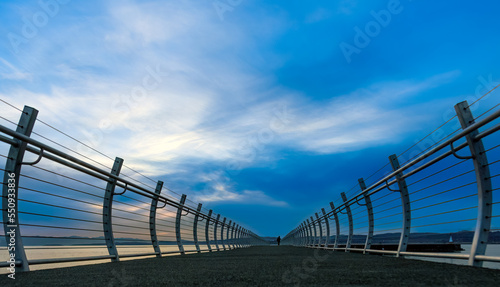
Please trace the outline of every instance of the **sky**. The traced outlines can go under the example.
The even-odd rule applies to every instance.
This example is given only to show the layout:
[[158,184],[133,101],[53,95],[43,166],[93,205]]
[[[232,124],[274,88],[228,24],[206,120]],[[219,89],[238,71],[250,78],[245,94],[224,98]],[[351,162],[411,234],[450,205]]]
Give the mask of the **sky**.
[[[402,152],[453,115],[453,105],[464,100],[474,100],[500,82],[499,24],[496,13],[500,6],[496,1],[438,1],[408,0],[362,1],[358,0],[312,1],[207,0],[203,1],[7,1],[0,2],[0,98],[17,107],[30,106],[39,110],[38,118],[112,158],[119,155],[129,166],[151,178],[164,181],[168,188],[237,221],[262,236],[283,236],[305,219],[357,184],[357,179],[369,175],[388,162],[388,155]],[[35,130],[111,167],[109,160],[37,122]],[[17,123],[18,112],[2,104],[1,115]],[[494,96],[484,101],[484,106],[493,101]]]

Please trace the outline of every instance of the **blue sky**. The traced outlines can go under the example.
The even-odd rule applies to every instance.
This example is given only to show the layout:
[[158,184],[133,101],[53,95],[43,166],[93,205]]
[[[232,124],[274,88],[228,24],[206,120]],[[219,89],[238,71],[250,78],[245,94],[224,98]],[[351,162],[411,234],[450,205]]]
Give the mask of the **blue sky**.
[[[359,177],[367,176],[385,164],[390,154],[400,153],[450,117],[453,105],[466,99],[473,99],[500,81],[499,28],[496,12],[500,5],[495,1],[379,1],[231,1],[51,1],[22,1],[2,1],[0,5],[0,97],[17,106],[29,105],[40,110],[39,118],[83,141],[103,153],[124,158],[126,164],[153,178],[165,181],[166,186],[243,224],[262,235],[284,235],[305,218],[339,197],[357,183]],[[73,147],[98,160],[103,158],[40,125],[36,127],[44,135]],[[1,114],[17,122],[16,111],[5,108]],[[356,51],[348,54],[341,48],[349,46]]]

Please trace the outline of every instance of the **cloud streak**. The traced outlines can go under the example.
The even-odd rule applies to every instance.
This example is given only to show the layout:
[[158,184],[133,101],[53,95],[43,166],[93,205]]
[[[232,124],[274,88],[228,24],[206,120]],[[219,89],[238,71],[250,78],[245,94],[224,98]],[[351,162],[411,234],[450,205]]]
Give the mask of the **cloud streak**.
[[[189,178],[200,172],[185,163],[195,162],[225,168],[226,163],[235,160],[241,162],[240,168],[263,166],[279,159],[281,150],[326,154],[355,151],[392,142],[411,132],[409,123],[417,126],[421,119],[412,104],[396,105],[391,102],[404,100],[453,80],[456,72],[419,81],[380,82],[323,100],[313,100],[314,95],[284,87],[266,69],[280,65],[281,55],[263,55],[254,51],[271,39],[277,38],[289,23],[281,16],[264,15],[255,25],[270,30],[262,35],[251,27],[230,25],[219,20],[210,5],[200,6],[187,2],[168,4],[161,2],[136,3],[131,1],[118,5],[111,0],[97,16],[82,7],[82,16],[60,13],[60,19],[87,20],[66,22],[72,24],[60,25],[56,20],[40,35],[31,41],[31,57],[37,58],[33,63],[19,62],[17,67],[13,59],[0,59],[0,77],[10,82],[1,94],[2,98],[20,107],[26,103],[40,110],[39,118],[81,140],[86,144],[108,155],[124,157],[126,164],[154,178],[173,175]],[[285,207],[288,203],[272,198],[264,190],[232,187],[230,179],[225,185],[211,184],[211,189],[197,195],[200,201],[266,205]],[[37,122],[36,131],[71,149],[82,153],[111,167],[111,161]],[[284,107],[288,112],[287,123],[278,129],[273,128],[276,110]],[[259,140],[260,132],[267,129],[275,131],[272,140],[261,140],[256,147],[251,145]],[[319,10],[311,15],[310,21],[315,22],[330,16],[326,11]],[[30,81],[36,81],[40,86],[29,85]]]

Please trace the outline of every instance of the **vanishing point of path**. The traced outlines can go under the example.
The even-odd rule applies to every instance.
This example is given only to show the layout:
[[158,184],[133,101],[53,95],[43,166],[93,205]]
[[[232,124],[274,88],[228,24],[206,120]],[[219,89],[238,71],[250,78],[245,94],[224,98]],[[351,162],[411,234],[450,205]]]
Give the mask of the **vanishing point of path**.
[[270,246],[268,247],[253,247],[222,252],[198,254],[126,261],[117,263],[111,263],[18,273],[16,280],[8,279],[4,274],[0,275],[0,286],[500,286],[500,270],[486,269],[381,256],[327,251],[285,246]]

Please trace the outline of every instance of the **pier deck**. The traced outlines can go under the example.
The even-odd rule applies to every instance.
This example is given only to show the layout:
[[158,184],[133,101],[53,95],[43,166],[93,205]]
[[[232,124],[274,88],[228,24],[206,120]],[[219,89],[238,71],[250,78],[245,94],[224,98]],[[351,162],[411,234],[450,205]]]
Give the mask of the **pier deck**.
[[209,254],[190,254],[182,256],[172,256],[161,258],[141,259],[114,263],[110,263],[17,273],[15,281],[4,275],[0,276],[0,286],[497,286],[500,281],[500,270],[455,265],[443,263],[437,263],[375,255],[367,255],[284,246],[267,246],[265,247],[253,247]]

